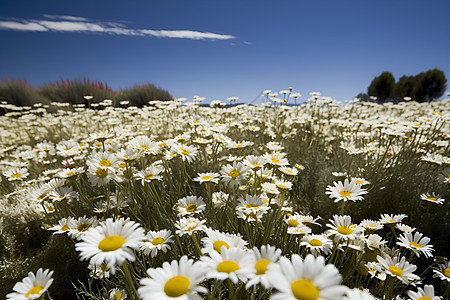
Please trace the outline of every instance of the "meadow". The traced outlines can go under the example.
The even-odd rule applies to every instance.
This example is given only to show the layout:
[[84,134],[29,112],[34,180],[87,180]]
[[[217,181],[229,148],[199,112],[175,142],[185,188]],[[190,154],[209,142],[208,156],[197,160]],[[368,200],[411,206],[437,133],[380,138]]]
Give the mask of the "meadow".
[[170,101],[152,101],[142,108],[128,105],[113,107],[107,99],[87,109],[83,104],[54,103],[19,106],[1,103],[0,123],[0,298],[17,299],[420,299],[449,299],[450,270],[448,242],[450,238],[449,198],[450,194],[450,98],[426,103],[409,102],[378,104],[354,100],[344,105],[315,93],[304,104],[293,106],[282,105],[285,99],[272,98],[266,93],[269,104],[225,106],[217,101],[207,108],[181,98]]

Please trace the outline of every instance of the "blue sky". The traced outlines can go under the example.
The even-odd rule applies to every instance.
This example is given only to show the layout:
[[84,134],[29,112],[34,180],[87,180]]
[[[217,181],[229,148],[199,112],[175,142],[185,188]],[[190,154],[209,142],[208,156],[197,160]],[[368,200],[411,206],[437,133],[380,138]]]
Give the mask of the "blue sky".
[[278,91],[292,87],[306,99],[309,92],[316,91],[339,100],[351,99],[360,92],[365,92],[372,79],[385,71],[391,71],[397,79],[403,75],[412,75],[438,67],[450,78],[450,1],[396,0],[354,0],[350,1],[324,0],[307,1],[297,0],[239,0],[210,0],[118,1],[114,0],[42,1],[1,0],[0,5],[0,78],[24,79],[36,86],[59,80],[86,77],[105,82],[114,89],[130,87],[135,84],[152,83],[171,92],[173,96],[191,98],[195,95],[205,97],[208,101],[236,96],[243,102],[250,102],[266,89]]

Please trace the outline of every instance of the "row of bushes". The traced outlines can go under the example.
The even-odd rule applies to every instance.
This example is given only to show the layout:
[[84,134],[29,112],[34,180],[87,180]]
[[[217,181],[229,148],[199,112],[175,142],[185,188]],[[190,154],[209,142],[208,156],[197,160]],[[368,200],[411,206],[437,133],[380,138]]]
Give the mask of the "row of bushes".
[[67,102],[73,104],[82,104],[87,102],[84,96],[92,96],[92,102],[99,102],[106,99],[112,99],[113,105],[118,106],[121,101],[129,101],[129,104],[141,107],[147,104],[152,100],[169,100],[173,98],[168,91],[156,87],[152,84],[137,85],[131,88],[124,89],[117,91],[113,91],[108,85],[98,81],[93,81],[89,79],[61,80],[55,83],[47,84],[39,88],[35,88],[28,85],[26,81],[12,80],[6,78],[4,81],[0,81],[0,101],[5,101],[10,104],[21,106],[30,106],[36,103],[48,104],[52,102]]

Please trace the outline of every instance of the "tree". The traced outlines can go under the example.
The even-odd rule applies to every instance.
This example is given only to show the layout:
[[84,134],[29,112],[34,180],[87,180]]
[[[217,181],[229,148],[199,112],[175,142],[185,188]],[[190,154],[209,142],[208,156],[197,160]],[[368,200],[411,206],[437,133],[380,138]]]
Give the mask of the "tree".
[[437,99],[443,95],[447,87],[447,80],[444,73],[438,69],[434,69],[426,72],[422,72],[416,76],[416,83],[413,88],[412,95],[413,100],[420,102],[428,102]]
[[383,72],[379,77],[375,77],[368,88],[368,95],[370,96],[377,97],[377,101],[381,103],[386,101],[386,99],[390,99],[393,94],[394,89],[395,85],[395,79],[391,72]]
[[413,98],[413,91],[417,81],[416,76],[409,76],[403,75],[399,80],[395,86],[394,91],[394,97],[396,101],[403,101],[405,97],[409,97]]

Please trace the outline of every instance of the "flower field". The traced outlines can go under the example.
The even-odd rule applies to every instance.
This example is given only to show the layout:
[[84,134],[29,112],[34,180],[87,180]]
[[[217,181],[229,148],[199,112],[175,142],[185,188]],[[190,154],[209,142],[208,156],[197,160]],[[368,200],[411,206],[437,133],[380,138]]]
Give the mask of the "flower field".
[[274,105],[242,105],[223,107],[215,101],[211,107],[175,101],[153,101],[142,109],[131,106],[113,107],[107,99],[91,109],[57,102],[47,106],[18,107],[6,104],[0,106],[4,113],[0,118],[0,298],[15,299],[412,299],[450,299],[450,270],[448,242],[450,238],[449,198],[450,194],[450,99],[424,103],[377,104],[355,101],[344,105],[314,93],[307,103],[298,106]]

